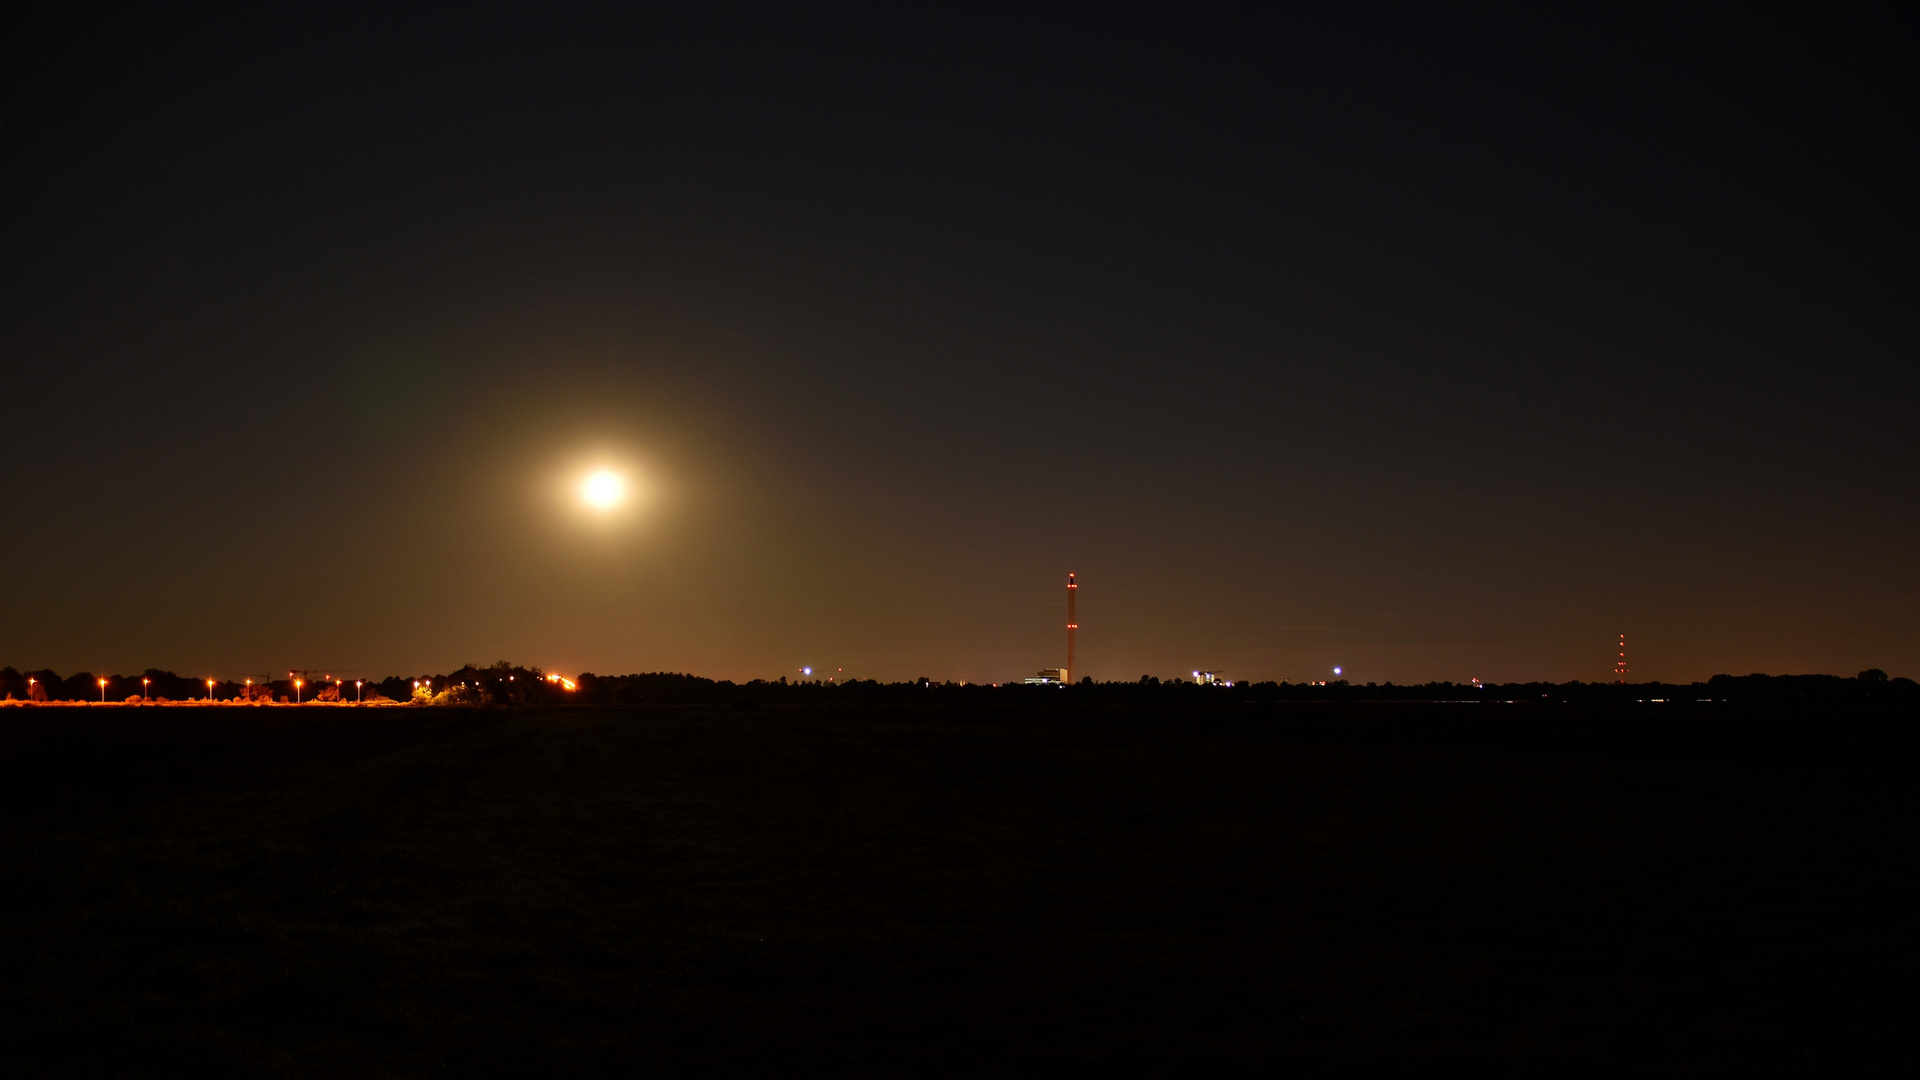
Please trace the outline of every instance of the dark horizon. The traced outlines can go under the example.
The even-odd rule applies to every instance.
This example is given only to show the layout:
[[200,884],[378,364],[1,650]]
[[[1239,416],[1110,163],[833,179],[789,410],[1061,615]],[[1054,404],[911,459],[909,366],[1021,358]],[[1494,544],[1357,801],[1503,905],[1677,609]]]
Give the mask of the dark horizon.
[[[1064,579],[1079,574],[1080,668],[1100,682],[1215,668],[1249,680],[1568,682],[1607,680],[1624,631],[1633,678],[1685,684],[1722,672],[1920,672],[1920,436],[1912,264],[1917,245],[1910,16],[1892,6],[1808,15],[1369,9],[759,10],[241,8],[115,13],[21,4],[8,10],[0,359],[10,398],[0,446],[10,470],[0,657],[39,670],[274,671],[329,663],[379,674],[486,655],[568,671],[697,671],[740,682],[809,665],[861,678],[1000,681],[1064,662]],[[586,514],[572,494],[585,472],[606,467],[633,484],[626,516]]]
[[1097,682],[1088,676],[1069,684],[969,683],[927,677],[888,683],[821,674],[735,681],[676,672],[576,673],[569,677],[503,661],[490,665],[373,678],[306,673],[239,679],[194,678],[151,667],[136,675],[30,670],[0,667],[0,703],[139,705],[164,704],[364,704],[452,707],[654,706],[909,705],[961,700],[978,706],[990,700],[1022,707],[1044,704],[1365,703],[1450,704],[1497,703],[1550,706],[1571,704],[1778,705],[1798,708],[1861,705],[1903,707],[1920,706],[1920,682],[1872,668],[1850,677],[1822,674],[1723,674],[1685,684],[1645,681],[1496,683],[1492,682],[1358,683],[1343,678],[1299,683],[1216,679],[1217,672],[1192,672],[1193,679],[1141,676],[1138,680]]

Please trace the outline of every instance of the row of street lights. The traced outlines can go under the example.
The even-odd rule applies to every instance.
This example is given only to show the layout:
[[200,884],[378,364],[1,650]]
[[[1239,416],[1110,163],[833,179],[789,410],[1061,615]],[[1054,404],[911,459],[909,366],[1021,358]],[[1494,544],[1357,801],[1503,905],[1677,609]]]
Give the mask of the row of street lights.
[[[101,695],[101,703],[106,704],[106,689],[110,680],[102,677],[97,679]],[[141,680],[143,688],[141,699],[144,703],[149,697],[150,678],[143,677]],[[209,678],[206,682],[207,690],[207,699],[210,703],[213,699],[213,691],[215,684],[215,680]],[[31,687],[38,681],[30,677],[28,681],[31,695]]]
[[[100,704],[107,704],[106,691],[110,680],[104,677],[96,679],[100,692]],[[295,704],[300,704],[300,692],[304,684],[304,679],[292,678],[295,695]],[[141,700],[147,702],[152,679],[144,676],[141,680],[143,689]],[[356,680],[356,703],[364,703],[364,680]],[[207,689],[207,701],[212,703],[216,680],[208,678],[205,682]],[[30,675],[27,679],[29,700],[33,697],[33,689],[40,681]],[[245,700],[252,701],[252,680],[248,677],[245,681]],[[345,680],[335,680],[329,674],[325,678],[343,691]],[[417,688],[421,683],[416,680],[414,684]],[[289,672],[290,678],[296,673]]]
[[[298,678],[296,672],[290,671],[289,676],[295,691],[295,704],[300,704],[300,692],[304,684],[304,679]],[[364,703],[364,680],[356,680],[356,703]],[[337,690],[343,692],[344,686],[344,680],[336,680],[330,674],[323,676],[324,680],[333,684]]]
[[[300,677],[300,673],[289,671],[289,678],[294,692],[295,704],[302,704],[302,693],[306,680]],[[576,689],[576,682],[556,674],[547,674],[544,679],[569,691]],[[96,679],[100,694],[100,704],[107,704],[108,678],[101,677]],[[151,677],[142,677],[141,702],[150,701]],[[356,704],[364,704],[364,680],[355,680],[356,692]],[[328,673],[323,680],[333,685],[338,692],[344,693],[344,679],[335,679]],[[212,702],[217,680],[209,678],[205,680],[208,702]],[[244,701],[253,701],[252,679],[244,679]],[[34,689],[41,681],[30,675],[27,679],[29,700],[33,697]],[[431,693],[431,680],[413,680],[413,686],[416,691],[424,687]]]

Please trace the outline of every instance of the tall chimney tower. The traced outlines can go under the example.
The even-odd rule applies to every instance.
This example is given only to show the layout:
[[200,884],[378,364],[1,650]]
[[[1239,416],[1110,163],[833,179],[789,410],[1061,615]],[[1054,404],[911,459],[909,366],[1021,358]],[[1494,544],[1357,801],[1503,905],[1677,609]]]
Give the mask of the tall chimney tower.
[[1076,635],[1078,627],[1075,609],[1077,586],[1074,573],[1070,573],[1067,588],[1067,660],[1063,683],[1070,686],[1073,682],[1076,666]]

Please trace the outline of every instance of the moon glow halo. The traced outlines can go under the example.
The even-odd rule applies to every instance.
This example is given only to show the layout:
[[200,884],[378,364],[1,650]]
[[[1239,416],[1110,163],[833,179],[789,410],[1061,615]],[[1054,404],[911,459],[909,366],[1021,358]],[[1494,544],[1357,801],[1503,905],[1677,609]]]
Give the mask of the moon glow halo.
[[626,484],[620,476],[608,470],[599,470],[589,475],[582,483],[580,490],[581,499],[587,506],[599,510],[610,510],[626,498]]

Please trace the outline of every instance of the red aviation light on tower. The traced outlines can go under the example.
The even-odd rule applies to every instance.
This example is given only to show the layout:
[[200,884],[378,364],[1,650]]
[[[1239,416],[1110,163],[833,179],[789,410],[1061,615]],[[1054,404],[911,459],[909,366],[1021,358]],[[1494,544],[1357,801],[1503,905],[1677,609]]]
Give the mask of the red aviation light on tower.
[[1076,639],[1078,626],[1076,612],[1076,602],[1077,586],[1075,574],[1070,572],[1067,587],[1067,662],[1062,681],[1066,685],[1072,685],[1076,669]]
[[1618,657],[1614,673],[1616,677],[1616,683],[1624,685],[1625,677],[1629,670],[1626,661],[1624,634],[1620,634],[1618,642]]

